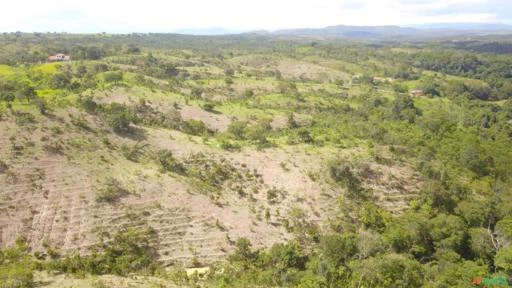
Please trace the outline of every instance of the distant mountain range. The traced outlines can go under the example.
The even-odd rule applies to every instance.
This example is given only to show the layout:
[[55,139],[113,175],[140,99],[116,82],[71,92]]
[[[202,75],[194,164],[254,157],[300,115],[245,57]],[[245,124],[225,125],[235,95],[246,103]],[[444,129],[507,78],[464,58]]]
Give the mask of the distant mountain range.
[[279,30],[271,32],[267,32],[267,34],[276,35],[301,36],[317,36],[333,38],[379,38],[383,36],[410,36],[416,33],[416,29],[396,26],[354,26],[339,25],[335,26],[330,26],[323,28],[314,28],[292,29]]
[[512,25],[495,24],[456,23],[458,24],[430,24],[420,25],[413,27],[387,26],[354,26],[340,25],[314,29],[295,29],[279,30],[271,32],[265,32],[269,35],[291,36],[302,37],[313,37],[342,39],[347,38],[384,39],[409,38],[430,38],[479,35],[512,34]]
[[512,30],[512,25],[508,25],[499,23],[438,23],[436,24],[427,24],[411,26],[411,27],[421,29],[442,29],[463,30]]
[[322,28],[309,28],[287,29],[272,31],[261,30],[244,32],[240,31],[236,31],[220,27],[205,28],[199,29],[182,29],[175,32],[181,34],[200,35],[219,35],[242,34],[253,34],[270,36],[316,38],[339,39],[361,38],[366,39],[410,38],[424,38],[441,37],[460,36],[483,35],[512,34],[512,25],[501,24],[497,23],[443,23],[439,24],[427,24],[404,27],[398,26],[356,26],[342,25],[330,26]]
[[195,35],[201,35],[205,36],[220,35],[224,35],[237,34],[243,32],[241,31],[237,31],[228,29],[221,27],[208,27],[204,28],[199,28],[181,29],[174,32],[178,34]]

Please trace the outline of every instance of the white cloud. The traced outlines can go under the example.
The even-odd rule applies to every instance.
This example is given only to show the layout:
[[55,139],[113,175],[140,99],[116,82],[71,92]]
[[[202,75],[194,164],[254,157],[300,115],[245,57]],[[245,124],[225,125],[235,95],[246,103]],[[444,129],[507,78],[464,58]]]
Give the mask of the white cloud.
[[356,25],[398,25],[447,22],[507,22],[512,12],[512,8],[504,8],[509,0],[324,0],[261,0],[257,1],[225,0],[199,0],[177,1],[155,0],[136,1],[104,0],[52,0],[48,1],[32,0],[20,0],[3,2],[0,12],[0,31],[44,31],[93,32],[169,32],[184,28],[197,28],[219,26],[239,30],[292,28],[303,27],[320,27],[339,24]]

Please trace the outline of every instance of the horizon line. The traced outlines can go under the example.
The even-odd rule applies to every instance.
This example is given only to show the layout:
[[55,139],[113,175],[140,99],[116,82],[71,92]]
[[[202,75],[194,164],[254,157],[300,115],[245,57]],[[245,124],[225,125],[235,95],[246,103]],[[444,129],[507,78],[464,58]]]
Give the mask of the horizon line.
[[[312,30],[319,30],[334,27],[356,27],[367,28],[386,27],[411,28],[421,30],[436,30],[440,29],[457,30],[479,30],[478,28],[448,27],[449,26],[454,26],[461,25],[501,26],[512,29],[512,25],[504,22],[455,22],[451,23],[431,22],[429,23],[396,25],[392,24],[370,25],[337,24],[319,27],[300,27],[288,28],[266,29],[262,28],[244,29],[229,28],[222,26],[195,27],[174,29],[169,31],[150,31],[112,32],[105,31],[89,32],[57,31],[24,31],[20,30],[14,31],[0,31],[1,34],[13,34],[17,33],[30,34],[68,34],[95,35],[99,34],[110,35],[147,34],[172,34],[198,36],[209,36],[236,35],[254,32],[265,32],[272,33],[280,31],[299,30],[307,29]],[[204,35],[184,33],[183,32],[195,31],[199,32],[210,30],[225,30],[223,31],[219,31],[219,34],[210,34]],[[483,30],[499,30],[499,27],[496,29],[489,28]],[[429,26],[441,26],[439,27],[427,27]]]

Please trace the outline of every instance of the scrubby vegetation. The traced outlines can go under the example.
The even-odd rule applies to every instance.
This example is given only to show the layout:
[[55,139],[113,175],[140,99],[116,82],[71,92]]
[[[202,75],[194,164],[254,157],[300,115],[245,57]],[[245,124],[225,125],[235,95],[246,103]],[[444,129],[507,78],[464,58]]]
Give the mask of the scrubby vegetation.
[[98,190],[96,194],[96,201],[99,203],[103,202],[112,203],[119,201],[119,199],[129,193],[126,189],[122,187],[121,183],[115,178],[108,178],[102,186]]
[[18,238],[14,247],[8,248],[1,251],[0,258],[0,279],[1,287],[11,288],[12,287],[35,287],[33,272],[37,266],[28,253],[28,248],[23,238]]
[[136,273],[146,275],[152,275],[158,267],[157,260],[157,252],[155,248],[157,239],[155,231],[150,228],[138,229],[129,228],[123,231],[120,231],[110,239],[103,239],[103,244],[99,247],[97,247],[93,254],[87,256],[73,255],[67,256],[61,259],[42,263],[45,269],[74,274],[80,274],[89,273],[95,275],[109,274],[126,275],[130,273]]

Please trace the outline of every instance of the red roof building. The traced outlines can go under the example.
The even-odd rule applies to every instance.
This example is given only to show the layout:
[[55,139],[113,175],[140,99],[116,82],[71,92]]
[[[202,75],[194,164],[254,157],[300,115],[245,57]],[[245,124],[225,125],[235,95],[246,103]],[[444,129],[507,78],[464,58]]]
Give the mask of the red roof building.
[[59,61],[69,61],[71,60],[71,56],[61,53],[59,53],[48,57],[48,61],[52,62]]

